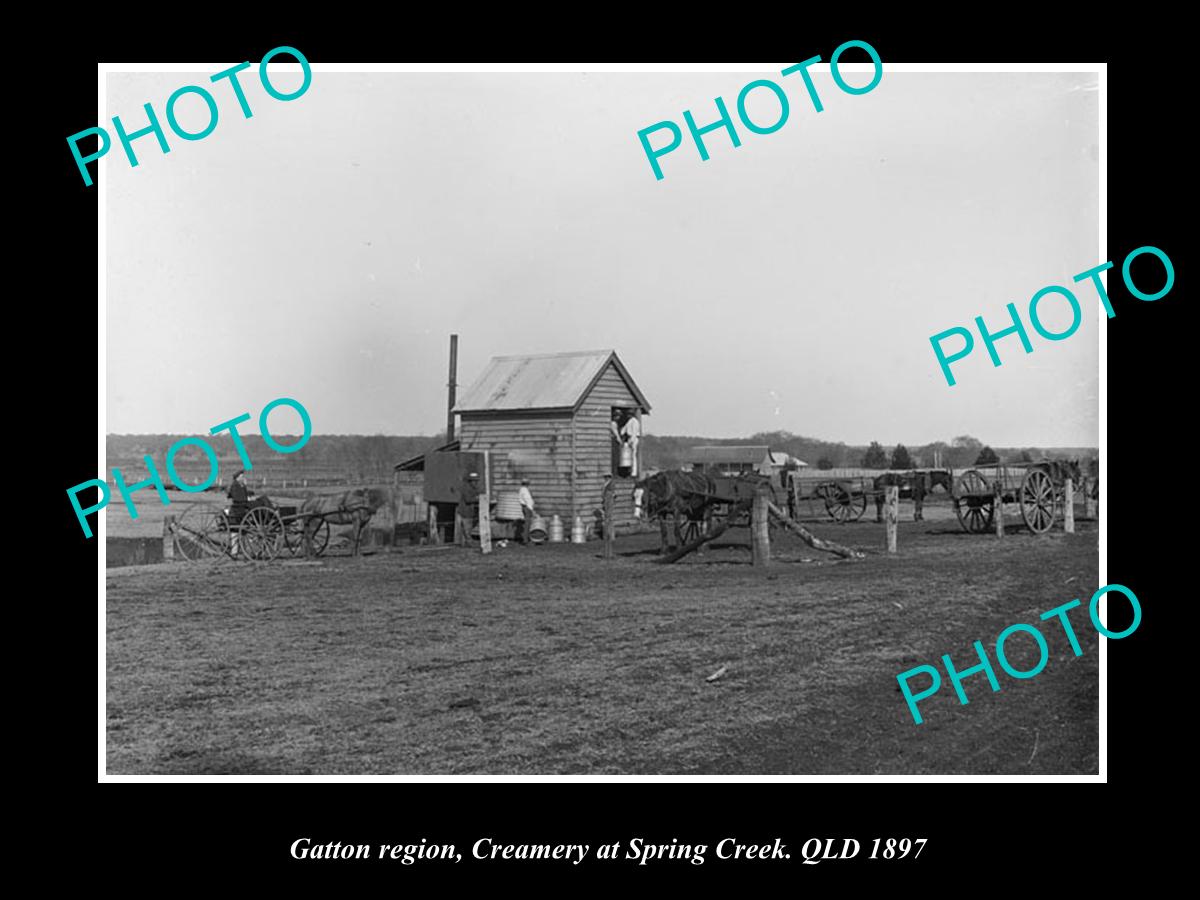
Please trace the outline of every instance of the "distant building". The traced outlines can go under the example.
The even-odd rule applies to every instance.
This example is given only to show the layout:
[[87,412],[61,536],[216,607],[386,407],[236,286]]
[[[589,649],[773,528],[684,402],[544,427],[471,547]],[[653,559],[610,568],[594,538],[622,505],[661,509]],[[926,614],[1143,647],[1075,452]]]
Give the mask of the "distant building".
[[785,484],[785,474],[808,464],[784,452],[774,452],[764,445],[709,445],[693,447],[689,455],[692,470],[704,470],[725,475],[732,475],[752,473],[768,476]]
[[807,463],[793,456],[784,452],[776,452],[772,451],[771,455],[773,463],[778,469],[795,469],[809,466]]
[[770,475],[777,469],[771,452],[766,445],[712,445],[692,447],[689,457],[693,470],[709,470],[728,475],[747,473]]

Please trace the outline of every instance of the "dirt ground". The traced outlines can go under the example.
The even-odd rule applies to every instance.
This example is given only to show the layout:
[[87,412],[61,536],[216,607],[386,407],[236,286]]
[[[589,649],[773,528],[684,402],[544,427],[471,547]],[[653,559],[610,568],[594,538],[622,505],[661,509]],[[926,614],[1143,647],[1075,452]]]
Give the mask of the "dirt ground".
[[[771,567],[752,568],[746,529],[732,529],[708,553],[667,567],[653,564],[657,533],[621,537],[615,561],[603,561],[601,543],[498,547],[490,556],[454,547],[402,547],[372,556],[258,564],[227,561],[109,569],[107,587],[107,753],[109,773],[232,774],[476,773],[707,774],[713,773],[1088,774],[1098,770],[1098,641],[1085,607],[1099,582],[1096,523],[1079,523],[1079,533],[966,535],[936,507],[926,523],[901,522],[898,557],[883,553],[884,529],[872,521],[814,527],[818,535],[863,548],[866,560],[838,561],[774,530]],[[1057,622],[1040,623],[1051,652],[1047,667],[1031,680],[1013,680],[994,660],[998,632],[1078,597],[1084,605],[1070,615],[1084,652],[1076,658]],[[919,706],[926,722],[914,725],[895,675],[949,653],[959,670],[974,664],[973,641],[986,645],[1003,690],[993,693],[982,673],[964,680],[970,704],[961,706],[943,670],[943,690]],[[1032,641],[1018,635],[1005,648],[1014,667],[1029,668],[1037,661]]]

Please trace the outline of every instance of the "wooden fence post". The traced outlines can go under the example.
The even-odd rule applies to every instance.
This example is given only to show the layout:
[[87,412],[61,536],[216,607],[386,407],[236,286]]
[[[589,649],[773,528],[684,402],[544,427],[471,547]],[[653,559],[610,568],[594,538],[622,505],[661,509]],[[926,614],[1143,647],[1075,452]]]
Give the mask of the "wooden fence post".
[[1064,523],[1064,532],[1070,534],[1075,533],[1074,505],[1074,489],[1073,478],[1067,477],[1064,483],[1063,503]]
[[428,542],[431,544],[441,544],[441,537],[438,526],[438,512],[436,504],[430,502],[427,506],[427,516]]
[[1000,481],[998,478],[993,486],[993,519],[996,537],[1000,538],[1004,537],[1003,507]]
[[164,518],[162,552],[163,560],[173,560],[175,556],[175,538],[174,534],[175,522],[175,515],[166,515]]
[[479,521],[480,543],[481,550],[483,554],[489,554],[492,550],[490,526],[490,505],[488,492],[485,492],[479,495]]
[[1085,498],[1085,517],[1090,520],[1095,520],[1097,517],[1096,502],[1093,493],[1093,482],[1091,477],[1084,478],[1083,487]]
[[613,482],[611,478],[605,484],[603,492],[604,540],[604,558],[611,560],[613,556],[614,522],[613,507]]
[[897,553],[897,536],[899,513],[899,485],[891,485],[886,488],[886,510],[885,514],[887,546],[887,552],[892,553]]
[[753,500],[751,534],[752,540],[752,564],[757,567],[769,566],[770,558],[769,515],[770,494],[768,486],[764,484],[759,484],[756,489],[755,495]]

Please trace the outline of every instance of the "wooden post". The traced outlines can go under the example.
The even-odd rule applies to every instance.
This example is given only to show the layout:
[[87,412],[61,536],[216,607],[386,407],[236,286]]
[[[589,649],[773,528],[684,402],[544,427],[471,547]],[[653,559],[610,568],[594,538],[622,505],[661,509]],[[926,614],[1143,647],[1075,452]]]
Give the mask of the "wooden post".
[[1090,520],[1094,520],[1097,518],[1096,503],[1093,493],[1093,483],[1091,477],[1086,477],[1083,482],[1083,486],[1085,502],[1085,517]]
[[431,544],[441,544],[441,537],[438,526],[438,512],[436,504],[430,502],[427,506],[427,516],[428,542]]
[[455,543],[459,546],[466,546],[469,538],[464,517],[459,513],[456,505],[455,512],[455,520],[454,525]]
[[993,485],[993,518],[995,533],[998,538],[1004,538],[1003,508],[1001,486],[999,477]]
[[490,524],[490,509],[489,494],[485,492],[479,496],[479,518],[480,546],[483,554],[488,554],[492,551]]
[[899,512],[899,485],[891,485],[886,487],[886,500],[885,509],[887,552],[892,553],[897,553],[897,536]]
[[767,484],[759,484],[756,489],[753,503],[751,531],[752,543],[752,562],[755,567],[764,567],[769,565],[770,559],[769,514],[770,494]]
[[1073,478],[1067,477],[1064,483],[1063,505],[1064,521],[1064,532],[1070,534],[1075,533],[1074,503],[1074,489]]
[[614,522],[613,505],[613,480],[611,476],[605,483],[603,492],[604,540],[604,558],[611,560],[613,556]]
[[173,560],[175,556],[175,539],[174,535],[175,519],[175,515],[166,515],[164,518],[162,554],[164,561],[169,560]]
[[578,510],[577,500],[576,485],[578,474],[576,460],[576,417],[573,413],[571,421],[570,442],[570,474],[569,481],[570,515],[569,521],[573,523]]

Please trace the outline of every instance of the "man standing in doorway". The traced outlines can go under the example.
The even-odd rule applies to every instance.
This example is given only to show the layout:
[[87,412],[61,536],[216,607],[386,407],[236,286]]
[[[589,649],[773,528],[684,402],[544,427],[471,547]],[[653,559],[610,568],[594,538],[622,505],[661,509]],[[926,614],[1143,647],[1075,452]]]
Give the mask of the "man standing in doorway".
[[535,511],[533,498],[529,486],[531,481],[527,478],[523,478],[518,494],[523,516],[522,530],[520,543],[525,544],[530,544],[530,531]]
[[638,478],[638,446],[641,436],[639,420],[634,413],[628,411],[626,420],[621,429],[621,433],[625,442],[629,445],[632,453],[632,462],[630,470],[630,477]]
[[638,477],[638,444],[641,436],[640,425],[634,411],[622,408],[614,408],[613,417],[609,424],[610,431],[619,445],[628,446],[630,453],[630,462],[629,471],[620,473],[632,477]]

